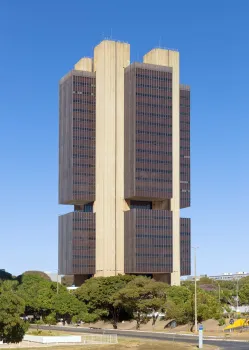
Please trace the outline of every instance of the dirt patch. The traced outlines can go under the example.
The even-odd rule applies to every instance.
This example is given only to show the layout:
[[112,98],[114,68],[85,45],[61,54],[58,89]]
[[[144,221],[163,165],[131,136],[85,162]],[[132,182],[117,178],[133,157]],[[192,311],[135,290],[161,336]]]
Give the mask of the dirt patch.
[[[44,346],[47,348],[57,350],[100,350],[98,349],[105,350],[103,349],[110,350],[168,350],[193,350],[198,348],[195,346],[184,343],[179,343],[163,341],[157,342],[159,341],[146,341],[131,339],[120,339],[119,344],[111,345],[72,345],[64,346],[60,345],[56,346]],[[36,349],[36,346],[31,345],[28,347],[21,347],[24,350],[29,350]],[[205,349],[213,350],[217,349],[217,347],[205,346]],[[11,347],[12,349],[17,348],[17,344],[16,346]]]

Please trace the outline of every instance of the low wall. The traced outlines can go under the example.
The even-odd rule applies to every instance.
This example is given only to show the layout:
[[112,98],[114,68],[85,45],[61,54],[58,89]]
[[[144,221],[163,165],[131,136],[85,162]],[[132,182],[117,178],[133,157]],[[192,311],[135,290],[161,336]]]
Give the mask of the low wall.
[[81,336],[39,336],[29,335],[25,335],[23,339],[24,341],[28,341],[33,342],[46,344],[51,343],[81,343]]

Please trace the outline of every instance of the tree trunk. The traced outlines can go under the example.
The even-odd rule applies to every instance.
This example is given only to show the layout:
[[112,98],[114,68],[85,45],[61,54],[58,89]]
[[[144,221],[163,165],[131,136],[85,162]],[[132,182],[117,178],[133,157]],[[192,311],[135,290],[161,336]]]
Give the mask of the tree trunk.
[[118,317],[118,310],[115,308],[114,307],[112,314],[113,314],[112,323],[114,329],[115,329],[119,328],[117,327]]
[[137,318],[137,322],[136,329],[139,330],[140,330],[141,318],[140,314],[139,312]]

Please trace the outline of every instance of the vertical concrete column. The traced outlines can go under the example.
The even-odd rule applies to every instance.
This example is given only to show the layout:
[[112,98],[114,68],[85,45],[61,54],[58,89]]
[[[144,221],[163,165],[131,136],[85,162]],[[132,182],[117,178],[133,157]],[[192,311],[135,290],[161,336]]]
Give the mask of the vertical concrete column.
[[74,66],[74,68],[75,70],[84,71],[92,72],[93,70],[93,61],[92,59],[87,57],[84,57],[80,59]]
[[96,200],[94,208],[96,212],[96,276],[106,276],[115,275],[124,271],[124,160],[124,69],[130,62],[130,48],[128,44],[105,40],[98,45],[94,50],[94,71],[96,71]]
[[173,71],[172,76],[172,138],[173,146],[172,144],[173,164],[173,176],[172,180],[173,184],[173,196],[170,207],[171,207],[173,224],[173,271],[171,274],[171,285],[180,285],[180,127],[179,104],[179,53],[176,51],[160,49],[153,49],[143,57],[143,62],[145,63],[165,66],[172,67]]

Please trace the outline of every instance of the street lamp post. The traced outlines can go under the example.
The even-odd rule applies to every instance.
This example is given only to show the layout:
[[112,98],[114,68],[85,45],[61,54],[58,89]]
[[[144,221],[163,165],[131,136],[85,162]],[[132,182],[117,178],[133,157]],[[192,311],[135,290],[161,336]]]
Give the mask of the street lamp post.
[[59,291],[59,272],[57,268],[57,295]]
[[219,304],[221,301],[221,290],[220,285],[218,282],[219,295]]
[[236,299],[237,303],[237,309],[236,310],[238,313],[239,309],[239,280],[237,277],[237,289],[236,287],[237,295]]
[[196,272],[197,268],[196,253],[196,252],[198,248],[199,247],[192,247],[193,250],[194,248],[194,263],[195,279],[195,332],[196,334],[198,330],[197,329],[197,270]]

